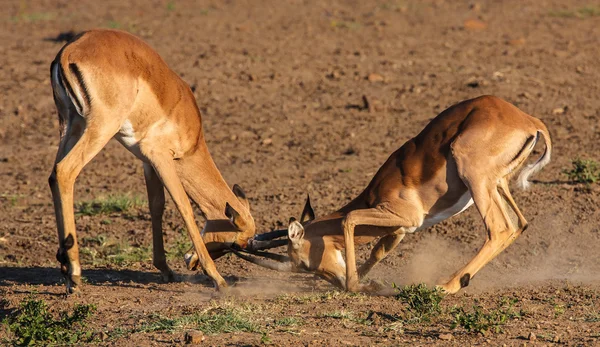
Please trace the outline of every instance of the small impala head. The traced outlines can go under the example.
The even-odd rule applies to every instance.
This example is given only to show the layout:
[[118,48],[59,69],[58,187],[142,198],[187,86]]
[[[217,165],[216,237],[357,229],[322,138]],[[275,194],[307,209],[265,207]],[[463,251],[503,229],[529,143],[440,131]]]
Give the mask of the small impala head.
[[288,254],[295,267],[299,269],[310,269],[310,244],[304,241],[305,232],[303,224],[307,224],[315,219],[315,214],[310,202],[310,198],[308,195],[301,217],[300,222],[293,217],[290,218],[288,228]]
[[280,271],[303,272],[312,271],[310,257],[311,243],[304,238],[304,230],[303,223],[307,224],[315,218],[314,212],[310,204],[310,200],[308,197],[300,222],[292,217],[289,222],[287,233],[287,242],[279,242],[284,240],[271,240],[266,243],[272,243],[263,248],[270,248],[274,245],[281,246],[287,243],[288,247],[288,257],[266,252],[260,252],[256,250],[244,250],[252,254],[266,257],[267,259],[252,257],[233,250],[239,257],[263,267]]
[[[243,190],[236,183],[232,189],[237,201],[227,202],[223,213],[227,219],[221,219],[207,220],[202,233],[202,237],[212,259],[216,259],[228,252],[232,246],[242,248],[246,247],[249,240],[255,235],[256,229],[254,220],[251,215],[249,202]],[[188,269],[193,270],[197,268],[199,259],[193,247],[184,256]],[[236,205],[240,208],[237,210],[231,205]]]

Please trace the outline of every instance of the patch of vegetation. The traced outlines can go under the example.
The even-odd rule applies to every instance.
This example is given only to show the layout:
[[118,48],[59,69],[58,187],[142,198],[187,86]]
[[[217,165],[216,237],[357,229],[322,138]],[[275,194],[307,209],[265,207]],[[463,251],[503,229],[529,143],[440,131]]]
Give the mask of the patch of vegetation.
[[332,28],[339,28],[344,29],[357,30],[361,28],[361,24],[357,22],[353,21],[344,21],[332,20],[330,24]]
[[102,234],[92,237],[82,237],[80,253],[88,263],[90,260],[93,265],[115,264],[116,265],[126,265],[139,262],[143,262],[152,260],[152,251],[151,247],[145,246],[132,246],[125,243],[119,242]]
[[296,295],[294,294],[283,294],[276,297],[275,300],[277,302],[282,302],[287,304],[292,303],[300,304],[307,303],[326,302],[340,300],[358,299],[358,301],[363,301],[366,297],[366,295],[362,293],[357,293],[342,291],[337,291],[335,290],[322,293],[318,292],[307,294]]
[[184,329],[196,329],[201,331],[206,334],[213,334],[237,332],[261,332],[258,325],[254,322],[242,311],[233,307],[226,307],[216,306],[208,309],[202,312],[171,318],[159,316],[152,317],[152,322],[143,325],[136,330],[136,332],[151,332],[156,331],[173,332]]
[[556,17],[567,18],[586,18],[591,17],[600,16],[600,7],[596,6],[587,6],[572,10],[556,10],[549,12],[550,16]]
[[572,161],[573,168],[569,170],[564,170],[563,173],[572,181],[576,183],[582,183],[589,184],[594,183],[600,180],[600,164],[593,160],[588,160],[577,158]]
[[302,322],[299,318],[293,317],[286,317],[275,320],[274,324],[277,326],[282,326],[286,327],[295,326],[302,324]]
[[117,21],[113,20],[109,20],[106,24],[107,27],[111,29],[119,29],[123,26]]
[[175,240],[175,244],[167,253],[167,259],[176,260],[182,259],[187,252],[192,248],[192,244],[187,232],[185,228],[180,228],[178,231],[179,234]]
[[146,202],[140,198],[127,195],[110,195],[107,197],[101,198],[89,201],[80,202],[75,205],[76,213],[80,215],[92,216],[100,214],[107,214],[125,212],[133,208],[134,208],[146,205]]
[[352,317],[352,313],[344,310],[340,310],[342,311],[337,311],[319,314],[317,317],[321,318],[325,318],[344,319],[351,319]]
[[409,319],[413,321],[420,322],[424,321],[429,322],[431,318],[439,315],[442,311],[440,304],[443,298],[443,294],[439,289],[435,288],[432,289],[421,283],[405,286],[400,288],[393,284],[394,287],[397,291],[396,298],[407,306],[407,309],[410,316]]
[[2,340],[3,343],[10,344],[17,346],[28,346],[38,344],[44,345],[55,344],[70,344],[90,342],[93,340],[93,332],[85,329],[85,322],[96,310],[95,305],[75,305],[71,314],[67,311],[60,312],[58,318],[48,311],[47,304],[42,300],[36,300],[32,298],[27,298],[21,302],[20,307],[12,314],[3,320],[2,324],[7,326],[10,332],[11,338]]
[[479,305],[473,305],[472,311],[468,312],[462,307],[453,307],[450,312],[454,318],[450,329],[454,329],[459,326],[469,332],[472,332],[484,334],[489,331],[497,333],[502,332],[502,326],[504,325],[510,320],[521,317],[523,313],[514,311],[513,308],[514,304],[519,300],[515,299],[509,300],[507,299],[503,299],[496,308],[490,309],[488,310]]
[[175,1],[169,1],[168,3],[167,1],[166,8],[168,12],[173,12],[176,8]]

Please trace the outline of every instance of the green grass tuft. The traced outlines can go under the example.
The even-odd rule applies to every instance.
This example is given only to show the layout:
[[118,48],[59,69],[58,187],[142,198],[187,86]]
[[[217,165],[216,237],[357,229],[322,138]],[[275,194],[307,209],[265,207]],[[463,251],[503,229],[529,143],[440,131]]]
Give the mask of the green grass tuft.
[[12,338],[2,340],[3,343],[10,344],[17,346],[44,345],[71,344],[90,342],[93,340],[93,332],[84,329],[86,319],[93,315],[96,310],[96,305],[84,305],[76,304],[73,309],[72,313],[65,311],[61,312],[57,319],[48,310],[47,304],[42,300],[36,300],[31,297],[22,301],[19,308],[14,313],[3,320],[2,324],[8,327]]
[[600,180],[600,164],[593,160],[588,160],[577,158],[572,161],[573,168],[569,170],[564,170],[563,173],[572,181],[576,183],[582,183],[589,184],[594,183]]
[[508,321],[522,316],[522,312],[515,312],[513,309],[513,305],[518,301],[515,299],[511,300],[503,299],[496,308],[490,309],[486,309],[478,305],[473,305],[473,308],[471,312],[466,311],[463,307],[455,307],[451,310],[454,320],[451,325],[451,329],[455,329],[459,326],[469,332],[481,333],[484,334],[489,331],[497,333],[502,332],[502,326],[506,324]]
[[78,215],[82,215],[91,216],[101,214],[107,214],[125,212],[131,209],[145,205],[147,205],[145,201],[137,197],[133,197],[126,195],[109,195],[108,197],[96,199],[95,200],[79,202],[75,206]]
[[436,288],[430,289],[423,283],[405,286],[399,289],[394,283],[394,287],[398,292],[395,297],[406,305],[411,320],[415,322],[428,321],[432,318],[441,314],[442,310],[440,304],[443,298],[442,292]]
[[586,6],[577,9],[571,10],[554,10],[549,12],[549,15],[553,17],[568,18],[582,18],[580,19],[586,18],[600,16],[600,7],[596,6]]
[[213,334],[237,332],[260,332],[259,326],[247,317],[245,313],[232,307],[214,307],[199,313],[198,313],[171,318],[159,316],[154,316],[153,321],[138,328],[137,332],[151,332],[156,331],[173,332],[184,329],[196,329],[208,334]]

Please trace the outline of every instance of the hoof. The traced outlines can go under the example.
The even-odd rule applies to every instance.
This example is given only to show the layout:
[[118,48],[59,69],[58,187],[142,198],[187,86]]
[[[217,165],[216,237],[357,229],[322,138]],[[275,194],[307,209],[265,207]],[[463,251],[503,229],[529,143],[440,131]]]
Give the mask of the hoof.
[[78,296],[82,294],[81,288],[79,286],[67,285],[66,289],[66,293],[69,297],[69,295]]
[[184,256],[184,260],[186,264],[188,270],[193,271],[197,269],[199,262],[199,258],[195,252],[192,251],[187,253]]
[[171,270],[170,269],[167,271],[161,272],[162,281],[166,283],[177,282],[175,273]]

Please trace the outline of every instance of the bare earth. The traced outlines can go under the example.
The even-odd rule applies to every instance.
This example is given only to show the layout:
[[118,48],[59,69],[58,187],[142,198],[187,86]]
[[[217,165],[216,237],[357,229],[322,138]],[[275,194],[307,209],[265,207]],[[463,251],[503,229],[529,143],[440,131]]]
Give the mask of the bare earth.
[[[0,316],[7,315],[32,293],[58,312],[80,303],[94,303],[98,309],[87,326],[98,334],[95,345],[179,345],[187,328],[140,333],[140,328],[159,317],[173,318],[215,307],[236,307],[259,327],[253,332],[207,333],[205,345],[353,345],[442,344],[447,345],[600,344],[600,187],[571,184],[563,173],[576,157],[600,160],[600,10],[585,1],[323,1],[143,1],[71,1],[39,0],[4,3],[0,23],[0,282]],[[483,269],[461,293],[444,298],[442,307],[479,305],[492,310],[503,297],[513,299],[522,316],[507,321],[500,332],[476,333],[450,328],[453,318],[446,312],[428,324],[404,321],[405,305],[393,296],[392,284],[435,283],[450,275],[472,257],[484,241],[485,229],[475,208],[420,233],[406,237],[397,250],[375,268],[370,278],[383,282],[390,290],[380,295],[348,295],[311,276],[276,273],[228,256],[217,261],[217,267],[234,289],[227,295],[216,294],[206,276],[186,270],[180,253],[188,246],[179,214],[169,200],[164,223],[169,262],[180,276],[179,282],[164,284],[151,263],[150,216],[143,203],[125,212],[76,217],[86,283],[82,296],[66,298],[55,255],[57,248],[55,220],[47,181],[58,145],[58,122],[49,84],[49,64],[63,44],[59,34],[99,27],[118,27],[142,37],[192,86],[200,107],[209,150],[229,184],[239,183],[248,194],[259,233],[282,227],[291,216],[298,217],[308,191],[318,216],[333,211],[360,193],[387,156],[420,131],[437,114],[455,102],[484,94],[498,95],[547,123],[554,141],[553,161],[538,175],[529,191],[513,190],[516,201],[529,222],[529,229],[509,248]],[[119,194],[145,200],[142,164],[114,140],[84,170],[76,184],[75,200],[81,202]],[[371,245],[360,249],[360,262],[367,256]],[[9,333],[0,327],[0,340]]]

